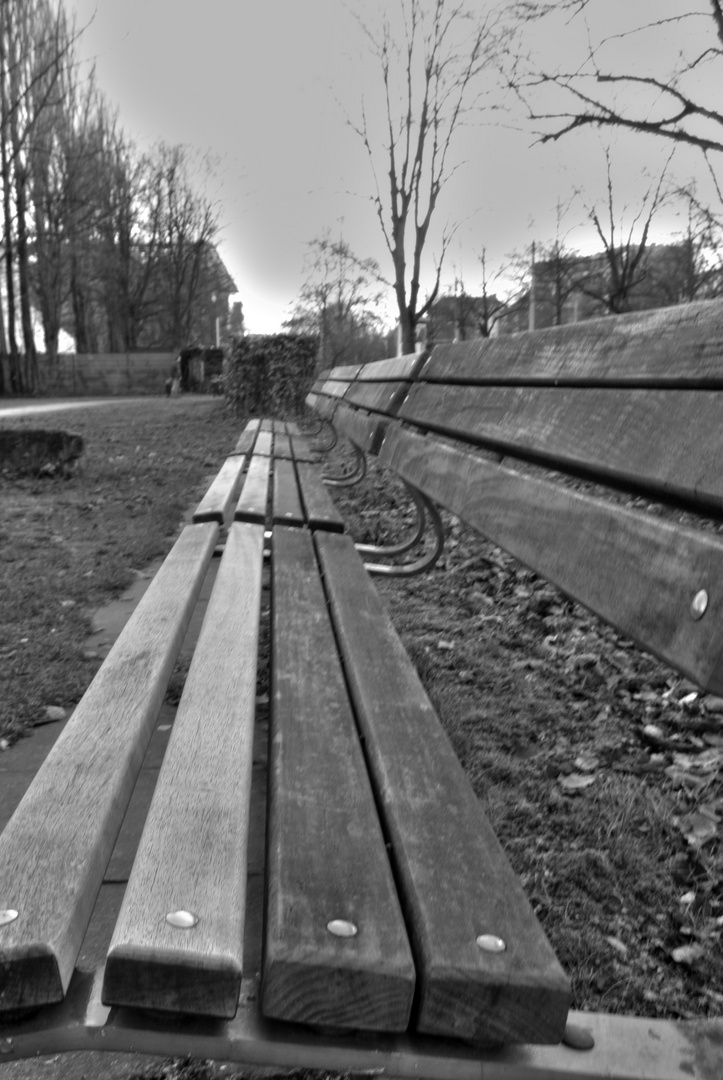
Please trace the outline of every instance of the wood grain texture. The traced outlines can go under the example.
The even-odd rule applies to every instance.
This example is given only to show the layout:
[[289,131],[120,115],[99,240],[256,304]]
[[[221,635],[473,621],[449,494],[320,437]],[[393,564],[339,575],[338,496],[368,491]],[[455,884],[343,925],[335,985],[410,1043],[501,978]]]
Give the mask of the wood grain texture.
[[[279,527],[274,530],[272,565],[272,717],[269,772],[270,791],[267,854],[267,910],[261,1009],[266,1016],[327,1027],[403,1031],[408,1023],[414,988],[414,967],[335,644],[310,532]],[[351,920],[359,929],[355,937],[335,937],[326,928],[333,919]]]
[[341,406],[337,412],[335,422],[337,429],[366,453],[374,455],[378,453],[388,424],[387,420],[362,410],[349,408]]
[[[707,690],[723,693],[723,541],[714,534],[699,532],[574,491],[567,487],[521,474],[506,465],[498,465],[437,442],[399,429],[389,432],[379,459],[463,520],[637,642]],[[691,601],[702,588],[708,592],[709,604],[704,617],[697,621],[691,617]]]
[[186,527],[126,625],[0,837],[0,909],[15,908],[21,917],[0,929],[0,1011],[59,1001],[67,988],[81,943],[186,629],[218,537],[218,524],[200,524]]
[[[263,526],[237,523],[230,527],[223,555],[185,685],[169,743],[108,954],[103,991],[104,1003],[219,1017],[235,1016],[242,977],[250,800],[260,602],[263,561]],[[200,919],[193,929],[177,929],[166,922],[167,913],[179,910],[191,911]]]
[[340,399],[318,395],[315,399],[313,406],[314,410],[318,417],[325,419],[332,420]]
[[380,412],[385,415],[396,416],[399,406],[406,396],[409,386],[407,382],[393,382],[358,382],[352,385],[344,399],[345,404],[351,404],[368,410],[372,412]]
[[234,450],[235,453],[247,453],[252,450],[260,424],[260,419],[254,418],[248,421],[246,427],[239,437]]
[[274,463],[272,507],[272,519],[274,524],[285,524],[299,527],[304,524],[305,518],[294,465],[293,461],[275,458]]
[[221,524],[226,524],[231,518],[233,506],[237,499],[245,465],[245,460],[243,456],[234,456],[227,458],[193,515],[193,522],[198,523],[206,521],[215,521]]
[[257,437],[254,449],[254,456],[271,456],[273,448],[273,434],[271,430],[263,428],[264,421],[262,423],[262,429]]
[[415,353],[368,363],[361,366],[358,376],[358,381],[415,380],[420,371],[423,367],[429,354],[425,352],[421,353]]
[[345,529],[344,521],[334,502],[328,490],[324,485],[318,466],[310,463],[300,462],[297,466],[297,470],[305,519],[311,529],[323,529],[342,533]]
[[243,487],[234,515],[235,520],[260,523],[265,523],[270,480],[271,460],[268,456],[261,456],[254,454],[250,461]]
[[[378,798],[383,813],[418,971],[417,1031],[481,1042],[558,1042],[562,1035],[570,1001],[569,984],[481,808],[412,665],[349,538],[318,534],[316,540],[336,630]],[[507,943],[506,951],[496,954],[481,952],[476,942],[480,934],[495,934]]]
[[288,434],[277,432],[275,436],[274,449],[274,454],[275,458],[292,459],[293,455],[292,453],[291,442]]
[[331,378],[326,380],[320,390],[320,395],[335,398],[343,398],[347,393],[351,384],[349,381],[341,381],[335,378]]
[[603,318],[506,337],[436,346],[421,375],[425,379],[482,384],[598,384],[657,387],[723,388],[723,300],[713,300]]
[[418,384],[413,387],[399,414],[402,419],[456,438],[473,440],[487,447],[545,463],[563,471],[578,471],[602,482],[611,482],[661,498],[683,499],[703,510],[723,510],[723,441],[720,434],[723,417],[723,391],[550,388],[493,388]]
[[303,435],[295,434],[291,434],[291,444],[293,457],[296,462],[319,462],[319,452],[314,450],[309,438]]
[[358,376],[364,365],[354,364],[356,365],[342,365],[329,369],[325,372],[320,374],[320,378],[324,375],[324,381],[330,379],[348,382],[353,382]]

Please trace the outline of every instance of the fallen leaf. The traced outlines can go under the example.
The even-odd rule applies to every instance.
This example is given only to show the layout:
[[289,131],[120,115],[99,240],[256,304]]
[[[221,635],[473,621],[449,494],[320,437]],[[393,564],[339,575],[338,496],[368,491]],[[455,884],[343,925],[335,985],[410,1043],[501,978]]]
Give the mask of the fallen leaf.
[[559,777],[558,781],[560,785],[565,791],[572,792],[576,792],[587,788],[595,782],[596,777],[592,775],[584,775],[577,773],[573,773],[569,775]]
[[616,951],[625,958],[628,954],[628,947],[619,939],[613,936],[606,936],[605,939],[611,946]]
[[704,947],[699,943],[681,946],[673,950],[671,954],[673,960],[677,963],[692,965],[704,955],[705,951]]
[[575,767],[585,773],[590,773],[595,771],[599,764],[599,758],[592,753],[583,753],[577,757],[574,762]]

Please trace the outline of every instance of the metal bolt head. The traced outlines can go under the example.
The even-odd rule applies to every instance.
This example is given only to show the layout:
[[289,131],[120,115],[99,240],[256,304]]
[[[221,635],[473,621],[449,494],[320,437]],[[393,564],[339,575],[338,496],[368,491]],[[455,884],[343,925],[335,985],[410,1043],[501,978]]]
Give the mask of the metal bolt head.
[[199,917],[192,912],[184,910],[177,910],[168,913],[166,916],[166,922],[173,927],[181,929],[190,929],[196,926],[199,921]]
[[332,919],[327,924],[327,929],[333,936],[345,938],[355,937],[358,933],[358,928],[354,923],[349,920],[341,919]]
[[8,925],[14,921],[19,917],[18,911],[13,909],[0,909],[0,926]]
[[698,620],[702,618],[708,608],[709,598],[707,591],[704,588],[697,592],[692,601],[690,611],[691,615],[694,620]]
[[506,943],[501,937],[491,934],[482,934],[477,937],[476,942],[478,947],[483,951],[493,953],[500,953],[506,951]]

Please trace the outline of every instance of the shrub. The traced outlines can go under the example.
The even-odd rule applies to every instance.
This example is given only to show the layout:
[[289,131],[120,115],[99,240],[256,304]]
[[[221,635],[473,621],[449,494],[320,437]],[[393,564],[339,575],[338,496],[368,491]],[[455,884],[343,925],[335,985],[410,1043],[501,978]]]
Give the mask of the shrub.
[[236,339],[225,364],[224,391],[227,403],[235,409],[237,415],[273,415],[278,417],[299,415],[303,410],[305,397],[313,381],[317,351],[317,340],[311,336],[278,334],[265,336],[254,335]]

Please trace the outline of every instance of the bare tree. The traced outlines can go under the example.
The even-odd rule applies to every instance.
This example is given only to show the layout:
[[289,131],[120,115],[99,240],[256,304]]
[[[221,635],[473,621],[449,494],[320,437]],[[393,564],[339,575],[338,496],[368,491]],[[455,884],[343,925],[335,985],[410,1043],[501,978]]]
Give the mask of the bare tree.
[[677,195],[684,202],[685,226],[678,244],[669,246],[663,259],[651,271],[656,285],[669,304],[674,304],[723,295],[723,219],[699,200],[694,183],[678,190]]
[[476,321],[478,331],[481,337],[487,338],[491,335],[495,327],[506,315],[509,309],[509,298],[499,295],[498,291],[493,291],[495,283],[499,283],[508,271],[508,267],[503,264],[491,277],[488,268],[486,248],[483,247],[479,259],[482,273],[481,280],[481,290],[476,309]]
[[[538,127],[542,141],[557,140],[567,133],[587,127],[602,129],[618,128],[651,135],[701,150],[720,195],[723,200],[719,156],[723,151],[723,114],[716,91],[723,79],[723,0],[707,0],[704,11],[683,0],[679,1],[680,12],[609,35],[586,24],[587,55],[575,58],[567,70],[541,70],[535,58],[517,56],[507,82],[524,99],[530,117]],[[606,8],[605,0],[563,0],[558,4],[525,0],[513,8],[518,24],[567,13],[572,20],[587,20]],[[619,70],[615,49],[622,38],[632,38],[645,45],[645,57],[660,58],[655,71]],[[562,91],[562,100],[549,106],[545,90]],[[661,47],[664,36],[672,31],[667,50]],[[664,57],[672,53],[676,57],[669,68]]]
[[335,240],[328,231],[310,242],[305,268],[306,277],[285,328],[297,333],[310,334],[319,339],[318,366],[324,368],[346,363],[356,363],[382,358],[386,351],[386,341],[379,312],[383,297],[382,280],[379,267],[375,260],[358,258],[341,235]]
[[490,68],[499,47],[498,22],[492,14],[479,18],[456,0],[399,0],[395,6],[401,18],[401,33],[395,34],[388,12],[378,33],[362,22],[379,66],[383,95],[383,119],[378,132],[372,123],[367,96],[362,101],[360,122],[351,124],[365,146],[374,173],[375,187],[373,201],[393,266],[393,282],[401,330],[401,345],[403,352],[414,352],[416,327],[438,295],[443,260],[453,231],[445,227],[436,254],[436,267],[432,286],[423,301],[421,297],[422,258],[442,190],[459,163],[452,155],[456,137],[471,111],[480,107],[479,86],[481,75]]
[[651,184],[644,196],[628,227],[624,223],[626,208],[619,212],[616,208],[610,149],[605,147],[606,173],[606,201],[604,213],[595,206],[589,206],[588,213],[603,247],[603,263],[602,272],[591,267],[588,259],[586,270],[576,278],[575,286],[584,294],[600,302],[607,312],[615,314],[629,310],[631,294],[645,278],[648,271],[646,259],[651,224],[665,197],[664,184],[668,161],[655,185]]

